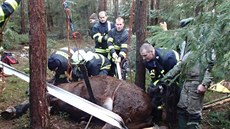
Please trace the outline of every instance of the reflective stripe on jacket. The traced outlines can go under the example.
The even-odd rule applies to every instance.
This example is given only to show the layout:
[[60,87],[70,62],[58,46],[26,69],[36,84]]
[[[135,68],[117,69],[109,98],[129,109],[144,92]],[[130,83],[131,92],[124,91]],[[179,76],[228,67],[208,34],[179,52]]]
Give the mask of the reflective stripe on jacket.
[[92,27],[92,32],[93,38],[95,41],[95,48],[102,49],[106,49],[108,48],[107,43],[107,39],[106,41],[102,40],[104,39],[102,38],[107,36],[108,38],[109,26],[111,26],[111,29],[115,27],[116,26],[112,23],[107,21],[107,22],[104,23],[98,22]]
[[128,43],[127,45],[128,38],[128,34],[127,30],[124,29],[120,31],[116,31],[118,30],[115,28],[114,28],[109,32],[108,37],[109,35],[108,42],[108,46],[111,56],[115,51],[120,57],[125,58],[126,58],[126,54],[128,50]]
[[0,23],[4,22],[6,18],[8,18],[18,7],[21,0],[7,0],[1,5],[0,12]]
[[152,80],[154,82],[163,77],[163,75],[164,75],[176,65],[179,60],[179,55],[176,51],[172,50],[170,50],[163,48],[155,48],[155,53],[156,57],[155,58],[148,62],[144,62],[145,67],[148,69]]

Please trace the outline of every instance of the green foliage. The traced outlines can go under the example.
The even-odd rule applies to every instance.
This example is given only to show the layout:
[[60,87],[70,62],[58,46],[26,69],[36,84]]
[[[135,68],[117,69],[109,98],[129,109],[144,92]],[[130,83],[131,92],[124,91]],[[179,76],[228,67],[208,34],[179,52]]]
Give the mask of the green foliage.
[[8,28],[4,33],[3,46],[4,48],[8,50],[10,49],[14,49],[18,48],[20,44],[27,44],[29,40],[28,35],[29,34],[21,34],[21,35],[16,32],[11,30],[11,29]]
[[[179,20],[176,18],[185,18],[185,16],[191,17],[192,12],[186,11],[190,8],[195,8],[195,4],[193,2],[183,3],[178,4],[172,7],[173,8],[171,12],[166,12],[170,9],[162,11],[162,17],[167,17],[166,21],[170,23],[175,21],[175,22],[168,31],[164,31],[156,26],[150,26],[149,28],[150,36],[148,37],[148,41],[155,44],[158,47],[162,47],[171,48],[176,50],[187,37],[187,41],[190,45],[190,49],[197,52],[196,57],[199,57],[208,51],[214,49],[216,56],[216,62],[214,71],[221,70],[221,72],[215,72],[214,75],[217,79],[229,79],[230,60],[230,56],[229,52],[230,48],[229,40],[230,24],[230,2],[209,0],[207,1],[203,1],[199,3],[204,9],[197,15],[199,16],[194,16],[194,21],[187,26],[183,28],[177,28],[177,25],[175,23],[179,24]],[[179,14],[180,10],[183,13]]]
[[131,7],[132,5],[131,6],[131,1],[126,1],[125,4],[121,5],[119,8],[119,16],[123,17],[124,19],[128,18],[126,19],[129,20],[129,16]]
[[55,40],[48,38],[47,41],[47,48],[49,49],[54,47],[55,44],[56,46],[57,42]]
[[215,128],[216,129],[224,129],[224,128],[226,129],[230,127],[230,123],[229,118],[230,113],[229,111],[225,111],[219,112],[213,111],[214,112],[210,112],[208,115],[209,121],[209,123],[211,123],[213,127],[213,129]]
[[134,35],[132,35],[131,38],[131,42],[129,48],[128,54],[128,58],[130,62],[128,63],[131,63],[132,70],[134,70],[136,67],[136,61],[135,63],[136,59],[136,43],[135,45],[136,40],[136,36]]

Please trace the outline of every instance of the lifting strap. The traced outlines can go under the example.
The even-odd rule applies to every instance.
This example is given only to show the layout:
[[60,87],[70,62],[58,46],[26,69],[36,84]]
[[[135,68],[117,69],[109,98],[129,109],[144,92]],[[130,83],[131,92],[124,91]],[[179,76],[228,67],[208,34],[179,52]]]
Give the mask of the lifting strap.
[[[65,90],[55,86],[49,83],[45,83],[47,84],[47,90],[49,94],[71,105],[85,112],[94,116],[103,121],[119,128],[120,129],[128,129],[125,124],[122,118],[117,114],[109,110],[95,104],[91,102]],[[18,77],[27,82],[30,82],[30,80],[29,76],[22,72],[0,61],[0,65],[3,65],[6,71],[9,73],[13,74]]]

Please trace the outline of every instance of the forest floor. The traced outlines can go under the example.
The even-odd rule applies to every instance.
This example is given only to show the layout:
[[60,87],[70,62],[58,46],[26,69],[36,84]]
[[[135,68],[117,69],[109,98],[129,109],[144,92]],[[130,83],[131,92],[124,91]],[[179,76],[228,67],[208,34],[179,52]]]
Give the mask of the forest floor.
[[[28,97],[25,92],[28,88],[28,83],[14,76],[10,76],[3,79],[4,80],[0,82],[0,112],[4,111],[7,107],[12,106],[14,106],[22,102],[27,99],[28,99]],[[227,129],[230,125],[230,103],[226,103],[221,105],[220,105],[203,111],[203,120],[202,125],[204,129]],[[84,129],[86,126],[87,122],[83,122],[79,123],[70,119],[67,114],[63,113],[61,113],[57,115],[51,115],[50,118],[51,128],[54,129]],[[10,120],[4,120],[1,116],[0,119],[0,129],[28,129],[29,127],[29,112],[26,112],[28,113],[19,118]],[[29,63],[28,57],[24,56],[25,54],[22,50],[22,49],[13,51],[15,55],[19,62],[19,64],[12,65],[17,69],[28,73]],[[227,94],[218,93],[210,91],[209,91],[206,96],[205,98],[205,102],[208,102],[224,96],[227,96]],[[91,123],[90,124],[88,129],[97,129],[102,127],[102,123],[98,124],[99,123],[95,124]],[[48,74],[48,78],[52,76],[49,72]]]

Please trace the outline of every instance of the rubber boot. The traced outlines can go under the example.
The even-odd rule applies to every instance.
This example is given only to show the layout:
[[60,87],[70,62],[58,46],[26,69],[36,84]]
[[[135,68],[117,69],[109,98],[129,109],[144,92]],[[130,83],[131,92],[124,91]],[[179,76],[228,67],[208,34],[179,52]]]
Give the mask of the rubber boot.
[[8,107],[5,111],[1,112],[1,115],[3,119],[9,120],[20,117],[21,116],[24,114],[25,114],[29,107],[29,101],[24,101],[24,102],[16,106],[12,107],[13,106]]
[[1,112],[1,117],[6,120],[10,120],[14,118],[16,115],[16,109],[14,107],[10,106],[11,107],[8,107],[5,111]]

